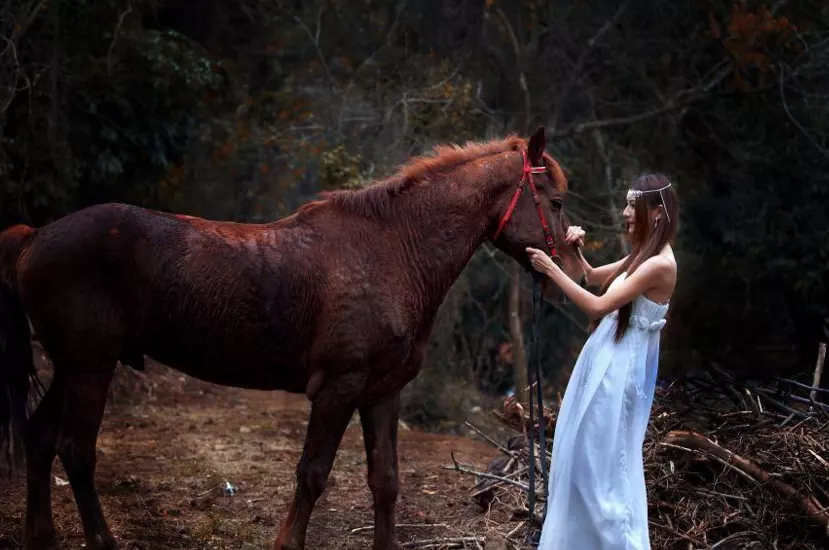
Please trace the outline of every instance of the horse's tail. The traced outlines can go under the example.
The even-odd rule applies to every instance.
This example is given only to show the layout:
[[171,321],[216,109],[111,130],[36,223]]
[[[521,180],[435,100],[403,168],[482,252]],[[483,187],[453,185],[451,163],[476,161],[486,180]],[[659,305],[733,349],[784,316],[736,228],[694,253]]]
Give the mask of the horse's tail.
[[38,393],[42,387],[36,375],[32,352],[30,326],[16,284],[16,272],[18,259],[22,251],[34,237],[36,230],[25,226],[13,226],[0,234],[0,474],[6,469],[8,474],[21,465],[24,457],[23,438],[29,407],[30,389]]
[[14,290],[16,290],[16,273],[18,260],[22,252],[31,242],[37,234],[37,230],[31,227],[20,224],[8,228],[0,233],[0,282],[6,284]]

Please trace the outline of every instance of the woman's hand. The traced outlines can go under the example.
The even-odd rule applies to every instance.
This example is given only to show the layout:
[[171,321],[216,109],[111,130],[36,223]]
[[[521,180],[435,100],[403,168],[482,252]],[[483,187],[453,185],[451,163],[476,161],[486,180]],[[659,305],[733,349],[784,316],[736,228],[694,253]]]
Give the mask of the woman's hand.
[[565,241],[570,245],[574,245],[581,248],[584,244],[584,238],[586,234],[584,230],[579,226],[570,226],[567,230]]
[[548,254],[536,248],[528,247],[526,250],[534,269],[539,272],[546,275],[551,276],[558,267],[553,261]]

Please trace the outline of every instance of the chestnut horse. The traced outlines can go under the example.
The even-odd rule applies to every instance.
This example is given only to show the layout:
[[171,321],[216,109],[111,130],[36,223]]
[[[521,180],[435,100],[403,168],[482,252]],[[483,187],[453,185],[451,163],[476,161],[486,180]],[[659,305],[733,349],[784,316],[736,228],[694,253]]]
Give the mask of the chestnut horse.
[[[306,394],[312,405],[303,451],[297,466],[294,498],[273,547],[279,550],[304,548],[309,516],[327,481],[341,439],[354,411],[359,411],[367,458],[368,482],[374,501],[374,550],[396,550],[395,509],[398,492],[397,429],[401,389],[418,374],[439,306],[478,246],[488,239],[529,270],[525,247],[553,247],[564,240],[567,222],[561,207],[567,183],[557,163],[546,153],[543,127],[527,141],[514,136],[490,142],[437,147],[434,155],[412,159],[391,177],[361,190],[331,193],[270,224],[239,224],[157,212],[119,203],[87,207],[38,229],[17,225],[0,234],[0,435],[9,463],[18,466],[24,453],[28,493],[22,544],[28,550],[58,548],[51,509],[50,474],[55,455],[62,461],[75,497],[89,550],[118,548],[102,512],[94,482],[96,443],[109,385],[118,361],[141,370],[145,355],[191,376],[217,384]],[[29,321],[55,366],[52,383],[27,421],[27,402],[35,392]],[[578,265],[573,249],[563,246],[558,254],[565,271],[573,277]],[[533,193],[521,193],[528,183]]]

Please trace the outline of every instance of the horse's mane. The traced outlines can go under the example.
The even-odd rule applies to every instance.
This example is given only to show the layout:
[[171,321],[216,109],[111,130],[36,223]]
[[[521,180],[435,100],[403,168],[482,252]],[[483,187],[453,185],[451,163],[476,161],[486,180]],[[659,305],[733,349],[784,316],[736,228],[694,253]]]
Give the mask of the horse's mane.
[[[386,217],[390,212],[392,199],[422,182],[428,181],[432,176],[444,173],[465,163],[509,151],[516,151],[526,148],[526,140],[515,135],[510,135],[505,138],[483,142],[468,142],[462,146],[455,144],[442,144],[434,147],[432,153],[414,157],[400,167],[396,173],[387,178],[375,182],[360,190],[340,190],[321,193],[322,197],[346,211],[365,216],[378,217]],[[557,162],[550,156],[545,153],[544,158],[558,189],[563,192],[567,187],[566,179]]]

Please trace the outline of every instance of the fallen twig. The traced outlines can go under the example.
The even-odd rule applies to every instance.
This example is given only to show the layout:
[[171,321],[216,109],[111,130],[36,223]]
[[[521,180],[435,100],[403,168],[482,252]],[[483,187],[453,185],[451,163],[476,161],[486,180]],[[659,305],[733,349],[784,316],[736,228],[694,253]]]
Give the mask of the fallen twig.
[[480,436],[507,455],[511,455],[512,454],[507,448],[496,441],[484,433],[478,428],[468,421],[465,421],[464,424],[468,427],[474,431]]
[[702,547],[704,544],[689,536],[680,532],[673,528],[667,525],[660,524],[652,521],[648,521],[649,525],[667,531],[676,536],[693,544],[693,545]]
[[820,343],[817,361],[813,377],[812,390],[810,393],[809,399],[814,403],[817,399],[817,395],[820,384],[824,364],[826,356],[827,346],[825,343]]
[[453,462],[453,466],[444,466],[443,469],[452,470],[481,477],[495,480],[516,486],[526,491],[529,491],[529,485],[519,482],[519,481],[496,475],[483,472],[479,472],[460,465],[456,459],[452,451],[451,456]]
[[480,544],[485,542],[485,537],[466,536],[465,537],[443,538],[431,539],[419,541],[411,541],[400,544],[402,548],[424,549],[431,548],[449,549],[452,548],[464,548],[469,544]]
[[[446,524],[396,524],[396,528],[449,528],[450,526]],[[375,527],[373,525],[369,525],[356,528],[351,530],[350,533],[354,534],[365,531],[373,531]]]

